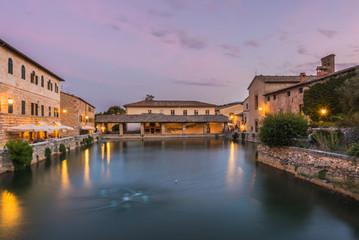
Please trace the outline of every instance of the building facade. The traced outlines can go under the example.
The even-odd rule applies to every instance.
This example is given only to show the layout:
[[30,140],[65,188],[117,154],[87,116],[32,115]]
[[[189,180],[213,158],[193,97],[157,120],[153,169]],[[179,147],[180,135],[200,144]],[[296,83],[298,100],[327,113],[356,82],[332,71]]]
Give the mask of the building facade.
[[74,130],[69,130],[64,134],[67,136],[74,136],[82,134],[87,134],[95,132],[95,107],[81,98],[71,94],[62,92],[60,93],[61,99],[61,124],[71,127]]
[[243,107],[243,103],[241,102],[233,102],[235,103],[231,103],[219,106],[216,109],[216,114],[221,114],[228,117],[229,122],[229,126],[230,130],[238,130],[242,129],[243,132],[244,126],[242,126]]
[[27,132],[9,131],[9,128],[27,124],[42,125],[40,123],[53,126],[55,122],[60,120],[60,89],[63,79],[24,54],[13,47],[4,41],[0,39],[0,132],[0,145],[2,148],[9,139],[16,139],[23,138],[28,140],[32,140],[45,137],[49,134],[59,134],[55,131],[50,131],[46,132],[40,131],[36,132]]

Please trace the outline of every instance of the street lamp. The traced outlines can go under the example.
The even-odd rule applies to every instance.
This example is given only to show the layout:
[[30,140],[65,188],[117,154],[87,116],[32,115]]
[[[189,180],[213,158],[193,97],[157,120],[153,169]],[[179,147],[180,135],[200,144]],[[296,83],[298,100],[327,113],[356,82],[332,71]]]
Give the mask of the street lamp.
[[10,105],[13,104],[14,100],[12,98],[8,98],[8,102]]
[[327,113],[327,110],[325,109],[321,109],[320,112],[323,116],[324,115]]
[[65,109],[63,109],[63,113],[67,113],[67,110]]

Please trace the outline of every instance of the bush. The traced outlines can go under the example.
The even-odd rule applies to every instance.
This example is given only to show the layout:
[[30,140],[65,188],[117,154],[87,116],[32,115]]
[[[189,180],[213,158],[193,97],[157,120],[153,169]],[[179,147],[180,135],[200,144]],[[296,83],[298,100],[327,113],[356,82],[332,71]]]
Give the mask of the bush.
[[348,155],[351,156],[358,158],[359,158],[359,143],[355,143],[353,144],[352,144],[349,148],[347,152]]
[[339,149],[343,146],[345,145],[344,142],[344,137],[343,133],[339,130],[331,131],[333,130],[328,131],[324,130],[321,130],[314,132],[311,137],[312,140],[319,149],[325,151],[335,151]]
[[245,141],[245,137],[246,135],[243,131],[241,134],[241,139],[243,143]]
[[48,146],[45,150],[45,155],[46,159],[51,159],[52,152],[50,148]]
[[66,148],[64,144],[62,142],[59,147],[59,151],[63,154],[66,154]]
[[277,114],[268,114],[263,118],[261,122],[261,126],[259,134],[259,138],[262,143],[270,147],[281,146],[286,146],[293,145],[295,141],[295,138],[306,137],[307,135],[308,124],[306,119],[302,116],[297,114],[289,113],[279,113]]
[[32,159],[33,147],[29,145],[26,141],[20,139],[18,140],[9,140],[6,144],[6,146],[10,155],[10,159],[16,171],[17,170],[23,170],[25,165],[30,165]]

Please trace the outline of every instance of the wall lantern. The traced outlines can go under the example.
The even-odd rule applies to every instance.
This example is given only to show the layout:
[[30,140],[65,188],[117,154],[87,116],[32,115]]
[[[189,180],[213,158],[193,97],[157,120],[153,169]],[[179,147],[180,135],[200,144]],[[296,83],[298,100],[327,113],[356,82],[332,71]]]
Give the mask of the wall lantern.
[[8,102],[9,104],[13,104],[14,100],[12,98],[8,98]]
[[90,118],[86,115],[85,118],[86,119]]
[[65,109],[63,109],[63,113],[67,113],[67,110]]
[[230,118],[233,119],[233,115],[231,115]]
[[321,109],[320,112],[323,116],[324,115],[327,113],[327,110],[325,109]]
[[261,107],[259,107],[259,111],[262,111],[264,109]]

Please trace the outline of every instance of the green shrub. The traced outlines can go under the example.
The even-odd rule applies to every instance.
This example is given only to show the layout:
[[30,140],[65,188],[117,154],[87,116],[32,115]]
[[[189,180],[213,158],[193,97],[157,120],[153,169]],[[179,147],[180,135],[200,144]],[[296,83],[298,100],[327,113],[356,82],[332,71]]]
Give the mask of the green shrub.
[[306,119],[302,116],[297,114],[289,113],[278,113],[276,114],[268,114],[263,118],[261,122],[261,126],[259,134],[259,138],[262,143],[270,147],[281,146],[286,146],[293,145],[295,141],[295,138],[305,137],[307,134],[308,124]]
[[30,165],[32,159],[33,147],[29,145],[26,141],[20,139],[18,140],[9,140],[6,144],[6,146],[10,155],[10,159],[12,162],[15,169],[16,170],[23,170],[25,165]]
[[64,144],[62,142],[59,147],[59,151],[63,154],[66,154],[66,148]]
[[338,150],[345,145],[344,142],[344,137],[343,133],[339,130],[331,131],[333,130],[328,131],[324,130],[320,130],[315,132],[314,132],[311,137],[312,140],[319,149],[325,151],[334,151]]
[[359,143],[355,143],[353,144],[352,144],[349,148],[347,152],[348,155],[351,156],[358,158],[359,158]]
[[241,139],[243,143],[245,141],[245,137],[246,135],[243,131],[241,134]]
[[50,159],[52,154],[52,152],[50,148],[48,146],[45,150],[45,155],[46,159]]
[[69,145],[67,148],[67,149],[70,154],[70,150],[71,150]]
[[119,124],[115,124],[112,128],[112,131],[119,131]]

